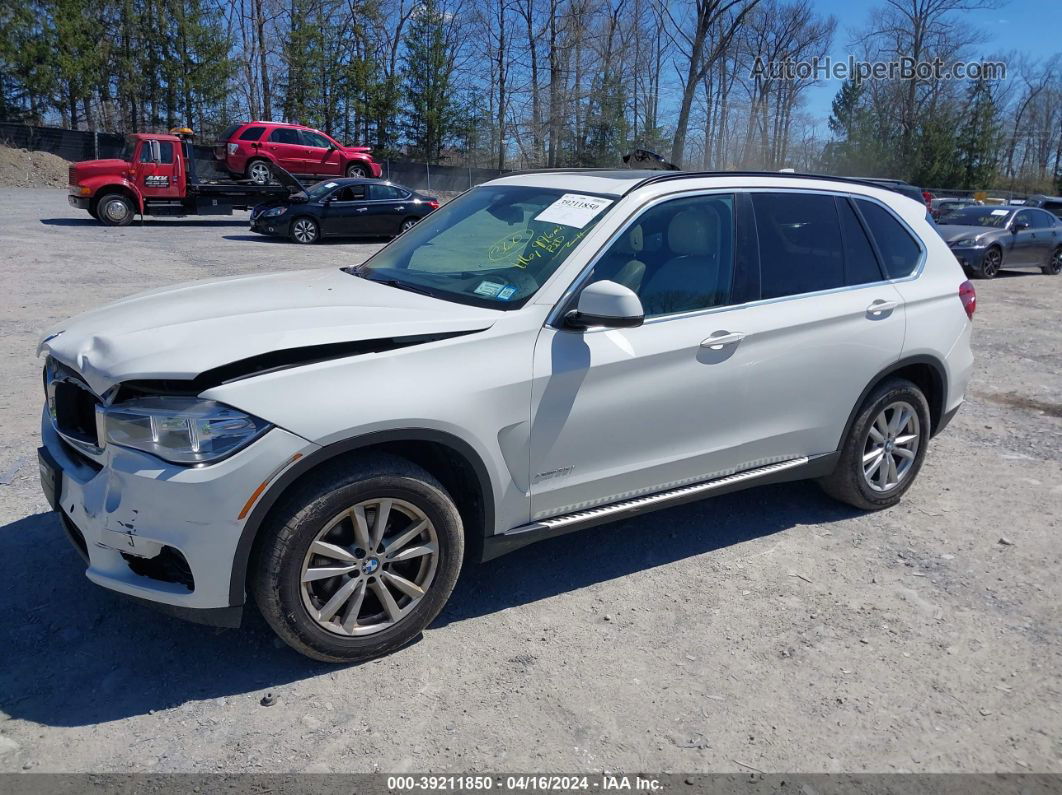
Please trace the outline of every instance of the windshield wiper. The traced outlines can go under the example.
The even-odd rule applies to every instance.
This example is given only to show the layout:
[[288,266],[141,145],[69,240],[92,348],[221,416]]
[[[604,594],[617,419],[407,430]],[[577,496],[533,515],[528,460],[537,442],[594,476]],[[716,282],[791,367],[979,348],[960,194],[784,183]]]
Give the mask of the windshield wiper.
[[426,289],[395,279],[375,279],[363,276],[363,277],[372,282],[382,284],[399,289],[405,290],[434,298],[434,293]]

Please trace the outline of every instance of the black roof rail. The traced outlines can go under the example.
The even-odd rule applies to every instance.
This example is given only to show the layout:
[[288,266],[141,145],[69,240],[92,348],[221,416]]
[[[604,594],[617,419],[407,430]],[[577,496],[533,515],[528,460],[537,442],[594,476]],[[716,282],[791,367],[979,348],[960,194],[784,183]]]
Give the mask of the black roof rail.
[[772,171],[688,171],[673,172],[669,171],[648,177],[634,184],[628,189],[628,193],[643,186],[660,182],[693,178],[722,177],[773,177],[841,182],[888,190],[890,189],[872,179],[804,173]]

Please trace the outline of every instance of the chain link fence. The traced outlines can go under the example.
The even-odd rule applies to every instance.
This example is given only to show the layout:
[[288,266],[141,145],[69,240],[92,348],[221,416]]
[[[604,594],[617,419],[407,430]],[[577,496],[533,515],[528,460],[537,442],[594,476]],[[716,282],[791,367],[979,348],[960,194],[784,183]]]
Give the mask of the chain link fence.
[[[38,127],[15,123],[0,122],[0,144],[24,149],[49,152],[74,162],[82,160],[116,158],[121,155],[125,142],[125,135],[93,131],[81,131],[50,127]],[[385,160],[381,163],[384,178],[415,190],[443,192],[461,192],[481,183],[512,172],[496,169],[429,164],[422,162]],[[196,145],[196,160],[208,161],[213,157],[211,146]],[[211,178],[223,175],[219,172]]]

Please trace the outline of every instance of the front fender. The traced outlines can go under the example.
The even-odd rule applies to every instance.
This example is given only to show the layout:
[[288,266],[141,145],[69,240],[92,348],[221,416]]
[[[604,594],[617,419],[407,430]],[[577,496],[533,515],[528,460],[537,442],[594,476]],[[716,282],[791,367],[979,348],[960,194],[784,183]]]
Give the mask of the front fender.
[[90,197],[94,199],[114,188],[120,188],[131,195],[137,203],[139,212],[144,210],[144,200],[142,194],[135,184],[127,179],[110,176],[97,176],[80,180],[78,184],[89,187],[91,191]]

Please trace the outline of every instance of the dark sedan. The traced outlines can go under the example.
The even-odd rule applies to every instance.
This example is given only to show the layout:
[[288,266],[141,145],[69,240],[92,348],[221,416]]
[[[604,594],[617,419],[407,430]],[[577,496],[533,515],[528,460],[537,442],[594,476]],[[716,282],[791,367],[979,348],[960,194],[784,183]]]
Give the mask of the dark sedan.
[[307,189],[288,198],[269,202],[255,207],[251,214],[251,230],[259,233],[286,237],[297,243],[307,244],[316,242],[324,237],[373,237],[394,236],[408,229],[439,206],[438,199],[389,182],[364,179],[343,178],[318,182]]
[[978,206],[958,209],[942,213],[937,222],[937,229],[964,268],[973,276],[981,278],[994,278],[1001,268],[1038,267],[1046,274],[1057,275],[1062,271],[1062,222],[1050,213],[1041,209],[1010,206]]

